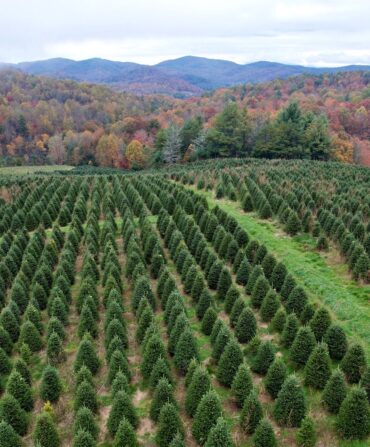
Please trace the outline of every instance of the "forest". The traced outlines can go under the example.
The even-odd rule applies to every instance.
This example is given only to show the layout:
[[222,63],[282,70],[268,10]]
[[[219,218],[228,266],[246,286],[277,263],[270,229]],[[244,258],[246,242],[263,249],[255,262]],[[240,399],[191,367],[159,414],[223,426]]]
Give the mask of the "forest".
[[220,158],[136,173],[106,168],[79,168],[69,171],[0,176],[0,447],[10,447],[344,447],[365,447],[370,441],[370,335],[368,330],[370,282],[370,209],[368,168],[337,163],[306,160],[272,160]]
[[49,79],[24,74],[14,70],[2,70],[0,75],[0,162],[2,166],[55,164],[78,165],[93,165],[137,170],[166,163],[185,162],[218,157],[243,157],[330,160],[368,165],[370,161],[369,125],[370,93],[369,72],[358,72],[316,75],[304,75],[257,85],[249,84],[220,89],[187,99],[177,99],[161,95],[136,96],[131,94],[115,92],[104,86]]

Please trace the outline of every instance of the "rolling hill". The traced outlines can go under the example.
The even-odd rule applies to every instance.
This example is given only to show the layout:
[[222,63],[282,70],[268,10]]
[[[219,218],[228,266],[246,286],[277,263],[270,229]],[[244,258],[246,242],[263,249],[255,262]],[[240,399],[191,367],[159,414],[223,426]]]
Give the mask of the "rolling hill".
[[262,61],[243,65],[225,60],[219,60],[190,56],[186,56],[177,59],[164,61],[152,66],[128,62],[120,62],[96,58],[80,61],[61,58],[15,64],[4,64],[0,66],[11,67],[33,75],[41,75],[61,79],[68,79],[78,81],[105,84],[119,91],[125,91],[138,94],[166,94],[176,97],[187,97],[196,96],[213,89],[247,83],[259,83],[279,79],[283,79],[302,74],[310,74],[317,75],[325,73],[332,73],[354,71],[370,71],[370,66],[362,65],[354,65],[342,67],[328,68],[307,67],[299,65],[288,65],[274,62]]

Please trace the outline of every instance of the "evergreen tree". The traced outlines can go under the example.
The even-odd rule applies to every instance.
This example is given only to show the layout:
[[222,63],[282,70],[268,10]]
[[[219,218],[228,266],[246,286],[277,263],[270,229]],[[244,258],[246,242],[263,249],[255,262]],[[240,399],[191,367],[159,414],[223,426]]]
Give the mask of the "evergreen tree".
[[253,443],[254,447],[277,447],[277,443],[274,431],[270,423],[267,419],[262,419],[259,423],[255,431],[253,438]]
[[85,407],[91,410],[95,414],[98,409],[98,405],[96,393],[94,388],[92,384],[86,380],[79,384],[76,390],[75,396],[74,407],[75,411],[78,411],[80,408]]
[[283,300],[287,300],[289,296],[289,295],[296,286],[297,285],[295,280],[293,276],[289,273],[285,276],[284,282],[281,288],[280,293]]
[[360,383],[360,386],[366,391],[369,402],[370,404],[370,367],[367,367],[365,371],[362,376]]
[[27,344],[32,352],[38,352],[42,347],[42,340],[39,332],[31,321],[25,321],[21,327],[20,335],[19,340],[21,344]]
[[150,376],[150,381],[149,381],[151,389],[155,389],[160,379],[165,378],[167,379],[169,383],[172,383],[172,379],[170,367],[169,367],[168,363],[165,358],[161,357],[159,357],[155,363]]
[[47,343],[47,353],[48,361],[52,364],[56,364],[60,362],[62,358],[63,354],[62,340],[61,339],[56,332],[52,332],[48,338]]
[[49,413],[44,411],[37,416],[36,422],[33,434],[33,438],[36,445],[42,447],[59,447],[60,441],[58,433],[53,420]]
[[202,332],[206,335],[210,335],[213,329],[215,323],[217,319],[217,313],[213,307],[209,307],[203,317],[202,322],[201,328]]
[[302,366],[305,365],[311,354],[316,344],[316,340],[312,330],[309,326],[300,327],[294,340],[291,347],[290,351],[292,360],[297,364]]
[[186,447],[183,437],[181,434],[177,434],[173,439],[169,446],[170,447]]
[[246,303],[242,297],[239,297],[234,303],[234,304],[231,310],[230,317],[230,323],[231,327],[235,327],[243,311],[247,306]]
[[76,435],[80,430],[82,430],[89,433],[93,438],[95,440],[98,438],[99,429],[95,421],[94,416],[90,409],[85,407],[81,407],[77,412],[75,416],[74,423],[74,428],[73,430]]
[[174,358],[174,365],[182,375],[185,375],[192,359],[196,358],[195,359],[199,360],[199,351],[197,341],[192,333],[191,329],[187,329],[180,337],[178,342],[176,346],[176,350]]
[[216,425],[213,426],[210,431],[206,442],[204,447],[234,447],[234,443],[231,436],[229,428],[225,420],[221,416],[217,421]]
[[246,363],[241,363],[234,377],[231,387],[233,396],[235,397],[238,407],[242,408],[245,400],[253,389],[253,384],[251,374],[249,368]]
[[219,360],[225,348],[232,337],[233,336],[231,333],[230,329],[225,325],[223,326],[222,326],[218,334],[213,347],[212,354],[213,359],[218,363]]
[[272,272],[271,279],[271,286],[275,288],[277,292],[281,292],[280,291],[283,285],[285,278],[287,274],[287,270],[284,264],[280,262],[278,262],[275,266]]
[[251,302],[252,306],[256,308],[260,308],[263,301],[270,288],[269,284],[267,280],[264,276],[260,276],[257,280],[251,294]]
[[170,403],[166,403],[162,408],[160,413],[157,432],[156,437],[156,442],[159,447],[165,447],[169,446],[174,439],[178,436],[183,438],[184,434],[184,430],[181,419],[175,406]]
[[284,308],[280,307],[278,311],[275,314],[271,322],[270,328],[274,331],[276,331],[280,333],[282,332],[285,326],[287,316],[285,311]]
[[94,317],[91,311],[90,307],[85,304],[84,304],[81,312],[79,321],[78,330],[77,332],[79,337],[82,338],[86,334],[84,333],[89,333],[95,339],[98,333],[98,329],[95,318]]
[[280,303],[276,293],[274,290],[270,289],[263,299],[260,310],[260,314],[262,319],[262,321],[267,322],[271,321],[280,306]]
[[23,445],[19,436],[14,430],[11,425],[9,425],[6,421],[2,420],[0,423],[0,447],[22,447]]
[[0,374],[4,375],[9,374],[12,368],[12,366],[9,358],[6,352],[0,347]]
[[348,344],[346,335],[342,327],[336,324],[332,324],[326,332],[324,338],[325,342],[328,346],[330,357],[335,360],[342,360],[348,348]]
[[96,374],[100,366],[100,362],[95,351],[93,344],[90,338],[85,335],[79,346],[74,364],[74,371],[76,372],[84,365],[88,367],[93,375]]
[[6,392],[14,397],[19,403],[22,409],[28,412],[32,410],[34,404],[31,389],[29,385],[22,376],[19,372],[14,369],[11,373],[8,379],[6,386]]
[[149,379],[156,360],[160,357],[166,358],[166,353],[164,345],[158,334],[153,334],[148,341],[144,348],[143,356],[143,360],[141,366],[141,371],[145,379]]
[[236,301],[240,296],[240,292],[239,291],[236,287],[232,285],[227,292],[225,299],[224,309],[227,314],[230,314],[231,311],[233,306]]
[[193,376],[186,393],[185,404],[185,408],[188,415],[192,417],[195,415],[199,403],[204,395],[210,390],[211,386],[211,381],[210,377],[208,373],[202,366],[198,366],[196,370],[194,371]]
[[254,433],[259,423],[263,416],[263,411],[262,406],[255,391],[251,391],[246,399],[245,399],[240,417],[240,424],[243,432],[250,435]]
[[338,430],[341,436],[345,439],[366,439],[370,432],[370,411],[365,390],[355,387],[348,394],[341,405],[338,416]]
[[284,346],[288,348],[291,346],[295,338],[298,331],[298,329],[299,323],[297,318],[294,313],[289,315],[288,315],[282,334],[281,339]]
[[297,433],[296,439],[299,447],[313,447],[316,445],[317,437],[314,425],[312,419],[307,416],[303,419],[303,420],[300,428]]
[[243,354],[241,349],[239,345],[236,340],[232,337],[226,346],[219,360],[217,372],[217,378],[220,383],[225,386],[230,387],[232,383],[240,365],[243,361]]
[[247,283],[251,273],[251,267],[247,259],[245,258],[244,258],[241,263],[237,271],[236,276],[236,283],[240,285],[246,286]]
[[187,388],[190,386],[193,376],[194,373],[198,367],[199,363],[196,359],[192,359],[192,361],[190,362],[188,370],[186,374],[184,384],[185,384],[185,388]]
[[324,343],[319,343],[314,349],[311,354],[307,362],[304,373],[305,375],[305,384],[314,388],[319,389],[323,389],[329,379],[331,374],[330,363],[330,358],[328,352],[327,345]]
[[60,378],[57,369],[51,366],[47,365],[44,370],[42,375],[40,389],[40,394],[41,398],[45,401],[49,401],[53,403],[58,401],[60,394],[62,390],[62,386]]
[[129,395],[123,391],[119,391],[116,395],[108,418],[107,425],[108,430],[111,436],[114,437],[118,430],[119,425],[123,418],[126,418],[132,426],[132,427],[136,429],[138,425],[138,417],[135,409],[132,403]]
[[281,426],[296,427],[300,426],[301,422],[305,416],[306,412],[306,403],[304,394],[302,388],[297,379],[294,375],[292,375],[287,377],[282,386],[281,390],[279,391],[274,409],[274,416],[276,420]]
[[270,366],[273,362],[275,357],[275,349],[273,345],[270,341],[265,341],[260,344],[258,348],[257,354],[253,362],[252,369],[255,373],[262,374],[262,375],[266,374]]
[[352,384],[353,383],[357,383],[360,381],[362,373],[366,370],[366,359],[363,347],[358,344],[354,344],[349,347],[340,365],[340,367],[344,373],[348,382]]
[[109,362],[108,383],[112,384],[118,372],[120,371],[124,373],[128,381],[132,380],[131,379],[131,373],[127,359],[123,351],[117,349],[112,354]]
[[[0,420],[5,422],[11,426],[18,435],[23,436],[26,434],[28,424],[26,412],[22,409],[19,403],[13,396],[9,394],[4,394],[0,401]],[[0,440],[0,446],[1,444],[1,438]]]
[[246,307],[241,313],[238,319],[235,329],[235,334],[237,338],[240,343],[248,343],[256,335],[257,327],[257,322],[255,316],[250,308]]
[[[221,277],[221,273],[223,270],[223,266],[221,262],[221,261],[216,260],[212,265],[207,276],[208,285],[211,290],[217,290],[220,277]],[[227,275],[223,275],[223,276],[222,285],[224,281]]]
[[208,308],[214,304],[214,300],[213,297],[210,292],[207,288],[205,288],[202,293],[199,299],[199,301],[196,307],[196,313],[197,317],[201,320],[205,314]]
[[153,421],[157,422],[159,418],[160,412],[163,406],[167,403],[172,403],[176,408],[176,402],[173,393],[173,389],[171,385],[166,378],[160,379],[154,392],[151,404],[150,411],[150,416]]
[[269,368],[266,375],[265,380],[265,387],[267,391],[274,400],[277,397],[287,376],[287,368],[285,362],[280,358],[276,358]]
[[95,440],[90,433],[84,430],[79,430],[75,435],[75,436],[73,440],[73,447],[94,447],[96,446],[96,442]]
[[313,317],[310,322],[311,329],[313,330],[315,337],[317,341],[321,341],[331,324],[331,318],[329,313],[328,310],[323,307],[320,307],[315,313]]
[[136,434],[132,426],[129,421],[124,417],[119,424],[118,429],[116,433],[112,447],[139,447],[139,444],[137,440]]
[[286,309],[288,313],[292,313],[293,312],[297,315],[301,315],[308,301],[308,298],[306,293],[303,288],[304,287],[298,286],[296,286],[289,295],[288,299],[286,303]]
[[345,382],[344,375],[340,369],[337,369],[331,376],[327,382],[322,395],[322,399],[324,404],[328,411],[334,414],[338,413],[341,405],[346,396],[347,392],[347,388]]
[[216,425],[218,418],[222,416],[222,409],[220,400],[216,392],[211,390],[204,395],[200,401],[195,414],[194,421],[192,427],[192,433],[197,442],[201,445],[204,445],[212,428]]

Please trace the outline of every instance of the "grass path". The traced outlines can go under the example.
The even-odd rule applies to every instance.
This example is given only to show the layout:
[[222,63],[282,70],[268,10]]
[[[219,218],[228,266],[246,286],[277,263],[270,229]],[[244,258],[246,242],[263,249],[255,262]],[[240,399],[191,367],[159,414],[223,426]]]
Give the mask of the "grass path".
[[313,300],[324,304],[330,309],[349,336],[362,341],[368,358],[370,360],[370,332],[369,328],[370,314],[370,285],[361,286],[349,278],[346,265],[330,258],[330,255],[321,254],[315,250],[315,240],[308,235],[300,235],[293,237],[287,236],[275,222],[260,219],[253,213],[245,213],[237,202],[233,202],[226,200],[216,200],[210,192],[198,192],[205,195],[211,208],[217,205],[229,214],[236,218],[239,224],[254,238],[265,245],[278,259],[284,262],[288,269],[304,286]]

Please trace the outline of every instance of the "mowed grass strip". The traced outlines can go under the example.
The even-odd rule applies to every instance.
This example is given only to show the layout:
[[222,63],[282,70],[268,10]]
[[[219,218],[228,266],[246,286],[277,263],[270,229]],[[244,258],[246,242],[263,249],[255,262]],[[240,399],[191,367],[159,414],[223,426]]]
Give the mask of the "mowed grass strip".
[[237,222],[247,231],[249,235],[265,245],[278,259],[284,262],[288,269],[305,287],[313,301],[319,301],[327,306],[341,324],[348,335],[363,344],[366,351],[367,357],[370,361],[370,285],[360,285],[349,278],[347,266],[343,263],[328,263],[323,254],[315,250],[315,240],[307,234],[291,237],[282,232],[281,228],[275,221],[259,219],[255,213],[245,213],[237,202],[226,200],[216,200],[211,192],[197,191],[199,193],[205,195],[211,208],[217,205],[229,214],[236,218]]

